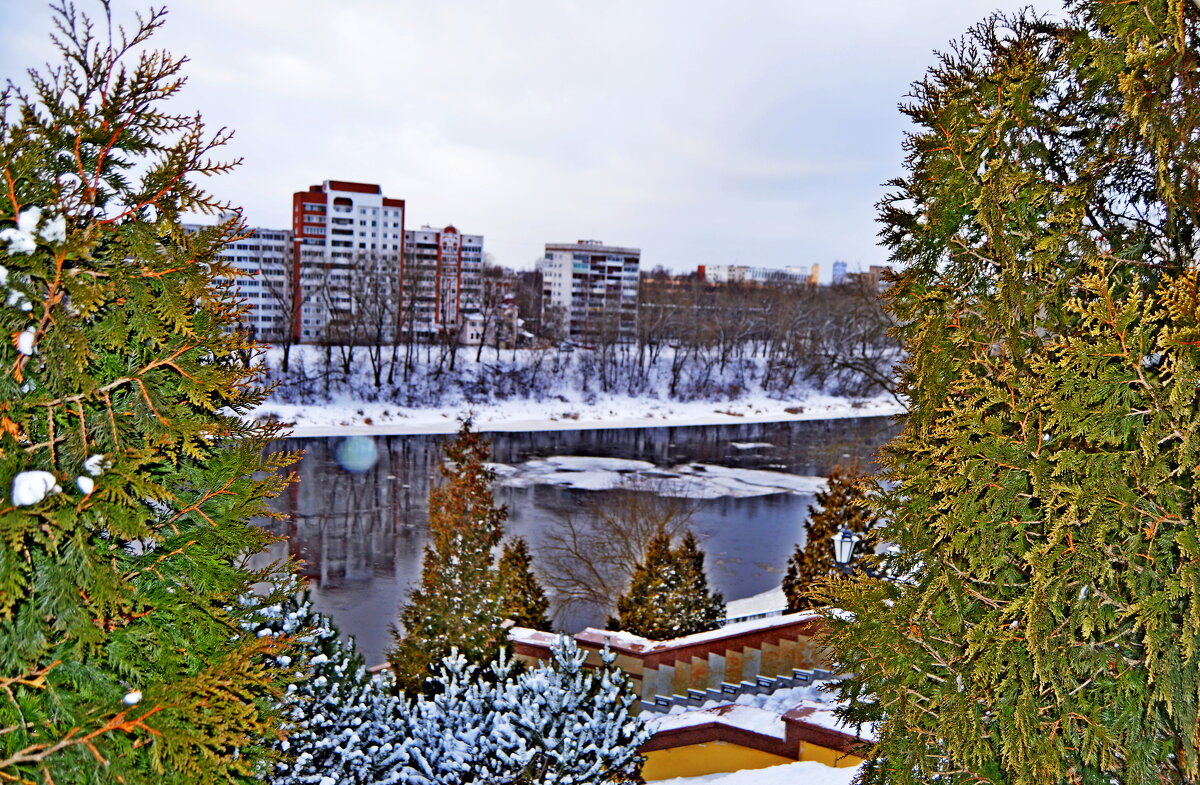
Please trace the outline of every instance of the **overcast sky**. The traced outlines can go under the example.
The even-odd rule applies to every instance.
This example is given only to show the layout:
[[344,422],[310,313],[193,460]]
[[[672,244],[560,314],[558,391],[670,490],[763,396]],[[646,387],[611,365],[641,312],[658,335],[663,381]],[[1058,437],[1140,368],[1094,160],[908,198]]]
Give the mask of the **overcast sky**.
[[[179,109],[200,109],[209,124],[237,129],[228,153],[246,159],[239,171],[212,182],[210,189],[244,207],[251,225],[289,227],[291,193],[330,178],[380,183],[386,195],[407,200],[407,227],[453,225],[485,236],[485,247],[500,264],[528,268],[546,243],[591,238],[643,249],[643,266],[687,271],[699,264],[744,264],[769,267],[820,264],[825,279],[835,258],[865,266],[887,259],[876,243],[875,203],[883,193],[882,182],[901,173],[904,120],[895,107],[941,49],[991,10],[1025,6],[1012,0],[744,0],[738,3],[703,0],[520,0],[175,0],[156,45],[191,58]],[[24,68],[54,57],[47,40],[51,15],[32,2],[0,1],[0,75],[25,83]],[[128,20],[141,3],[112,0],[117,18]]]

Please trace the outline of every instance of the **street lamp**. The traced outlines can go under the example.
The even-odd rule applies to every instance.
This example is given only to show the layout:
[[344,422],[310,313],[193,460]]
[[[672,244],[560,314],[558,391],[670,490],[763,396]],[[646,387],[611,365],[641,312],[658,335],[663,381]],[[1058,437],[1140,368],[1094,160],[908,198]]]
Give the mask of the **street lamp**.
[[839,533],[833,540],[834,556],[836,564],[843,574],[850,575],[855,548],[862,538],[848,528],[843,527]]

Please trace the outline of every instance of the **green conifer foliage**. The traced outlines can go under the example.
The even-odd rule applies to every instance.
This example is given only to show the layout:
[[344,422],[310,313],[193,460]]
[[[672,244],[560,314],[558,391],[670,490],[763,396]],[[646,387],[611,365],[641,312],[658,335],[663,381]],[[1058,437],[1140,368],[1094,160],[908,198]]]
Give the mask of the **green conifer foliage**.
[[440,468],[445,483],[429,491],[429,541],[424,552],[421,581],[400,612],[400,629],[393,630],[394,644],[388,656],[399,690],[410,693],[421,691],[436,665],[455,649],[470,662],[482,664],[495,660],[505,642],[503,606],[492,550],[499,545],[507,510],[495,506],[492,494],[493,471],[486,466],[490,453],[487,442],[471,430],[470,420],[464,420],[456,438],[444,447],[445,460]]
[[274,732],[269,699],[284,676],[265,661],[281,648],[278,638],[242,632],[238,597],[267,575],[249,572],[241,565],[270,538],[247,522],[282,485],[274,471],[291,459],[260,457],[275,428],[246,425],[237,417],[261,400],[262,392],[238,355],[256,347],[232,331],[236,307],[229,292],[213,287],[214,276],[234,274],[218,258],[219,249],[242,229],[236,220],[193,235],[179,225],[183,211],[217,213],[229,208],[201,191],[195,181],[231,167],[208,158],[230,135],[207,133],[199,117],[167,115],[162,103],[179,92],[183,60],[144,46],[165,15],[153,10],[127,31],[94,24],[69,3],[53,5],[61,65],[31,74],[31,94],[10,86],[0,93],[0,362],[0,701],[0,781],[23,782],[209,783],[252,780],[262,759],[263,739]]
[[[876,517],[864,503],[867,497],[867,478],[857,464],[834,466],[828,480],[828,487],[815,495],[815,509],[805,523],[806,537],[804,546],[798,545],[789,561],[783,584],[789,612],[805,610],[813,607],[817,604],[807,591],[819,580],[839,574],[833,551],[833,540],[844,527],[860,535],[866,535],[875,525]],[[860,544],[859,551],[865,553],[869,546]]]
[[692,533],[688,530],[674,549],[667,532],[660,532],[652,537],[646,548],[646,554],[635,573],[629,589],[617,602],[617,617],[608,619],[609,628],[628,632],[655,640],[666,640],[718,628],[725,617],[724,597],[709,590],[703,566],[704,555]]
[[908,172],[882,206],[883,237],[904,268],[889,293],[908,358],[901,385],[912,406],[903,432],[886,452],[890,489],[879,498],[883,538],[899,548],[887,561],[898,581],[839,581],[827,590],[831,651],[851,678],[843,683],[851,720],[876,721],[879,741],[864,777],[866,783],[1194,783],[1200,780],[1200,553],[1197,469],[1200,452],[1200,288],[1195,261],[1200,250],[1200,10],[1194,2],[1074,2],[1065,21],[996,17],[974,29],[916,85],[906,112],[916,125],[908,140]]
[[502,599],[502,617],[513,621],[516,626],[545,631],[550,630],[550,621],[546,615],[549,605],[544,590],[533,573],[531,558],[526,541],[520,537],[510,537],[505,542],[497,567]]

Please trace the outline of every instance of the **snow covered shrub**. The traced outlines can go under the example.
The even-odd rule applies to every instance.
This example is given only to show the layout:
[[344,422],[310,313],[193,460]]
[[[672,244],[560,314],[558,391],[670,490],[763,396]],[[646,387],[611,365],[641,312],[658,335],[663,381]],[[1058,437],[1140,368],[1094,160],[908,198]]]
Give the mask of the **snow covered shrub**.
[[246,625],[260,635],[285,636],[295,643],[293,656],[276,658],[277,665],[290,671],[295,679],[282,699],[281,712],[286,723],[283,729],[287,736],[275,744],[279,757],[266,781],[274,785],[366,785],[377,781],[375,763],[381,747],[393,733],[389,724],[399,702],[392,694],[390,682],[382,677],[371,678],[353,644],[340,641],[337,630],[327,618],[315,611],[306,597],[299,602],[291,601],[258,609]]
[[395,745],[378,759],[379,785],[454,785],[458,783],[530,783],[564,785],[631,782],[637,779],[643,758],[636,750],[649,738],[649,732],[630,708],[636,697],[625,675],[610,665],[616,655],[604,652],[605,667],[595,671],[584,668],[585,654],[565,637],[554,649],[551,661],[521,673],[506,656],[482,669],[456,653],[443,660],[439,674],[433,678],[442,691],[429,698],[421,695],[401,705],[394,724]]

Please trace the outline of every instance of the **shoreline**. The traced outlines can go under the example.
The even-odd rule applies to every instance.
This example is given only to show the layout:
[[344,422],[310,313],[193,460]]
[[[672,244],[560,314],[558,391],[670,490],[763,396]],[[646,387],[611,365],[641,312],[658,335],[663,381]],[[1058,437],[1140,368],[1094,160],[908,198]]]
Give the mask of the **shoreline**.
[[281,438],[325,438],[343,436],[446,435],[458,431],[458,418],[471,413],[477,433],[587,430],[749,424],[893,416],[905,411],[890,395],[857,401],[833,396],[815,396],[793,403],[762,398],[725,402],[669,402],[635,399],[604,399],[589,404],[558,401],[509,401],[480,405],[447,406],[427,409],[404,408],[389,404],[342,399],[321,405],[266,403],[247,415],[249,419],[269,417],[291,424],[289,434]]

